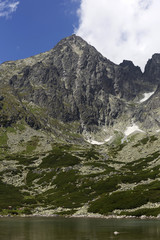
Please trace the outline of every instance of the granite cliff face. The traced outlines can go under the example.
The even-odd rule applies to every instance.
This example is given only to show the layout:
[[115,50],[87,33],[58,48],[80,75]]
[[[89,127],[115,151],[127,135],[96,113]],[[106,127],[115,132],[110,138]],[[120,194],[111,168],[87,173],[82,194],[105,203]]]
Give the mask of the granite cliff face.
[[156,53],[158,54],[154,54],[151,59],[149,59],[146,65],[144,75],[145,81],[149,81],[153,83],[154,84],[159,84],[160,82],[160,54]]
[[76,215],[96,213],[107,215],[158,216],[160,212],[160,149],[160,54],[154,54],[151,59],[147,62],[144,73],[130,61],[124,60],[121,64],[117,65],[101,55],[98,51],[78,36],[73,35],[60,41],[52,50],[23,60],[5,62],[0,65],[0,214],[4,215],[11,214],[43,214],[48,215],[57,214]]
[[[159,55],[155,54],[147,63],[144,75],[139,68],[135,66],[131,61],[124,61],[119,66],[105,58],[93,47],[78,36],[73,35],[61,41],[53,49],[46,53],[24,60],[12,62],[4,63],[1,66],[2,71],[1,84],[5,82],[7,86],[18,99],[21,103],[26,102],[30,102],[44,109],[47,116],[66,122],[80,121],[82,131],[84,126],[89,130],[95,129],[98,126],[105,126],[114,125],[115,120],[122,116],[127,110],[127,103],[139,98],[143,93],[155,90],[159,83]],[[3,79],[3,69],[7,68],[8,73],[8,79]]]

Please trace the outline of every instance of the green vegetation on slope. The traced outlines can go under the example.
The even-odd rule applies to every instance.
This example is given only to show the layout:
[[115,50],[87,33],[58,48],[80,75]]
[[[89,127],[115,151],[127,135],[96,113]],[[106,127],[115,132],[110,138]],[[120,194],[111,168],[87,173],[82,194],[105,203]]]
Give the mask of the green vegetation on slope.
[[[145,158],[141,158],[134,161],[122,164],[113,158],[101,153],[102,149],[98,146],[81,146],[69,144],[54,144],[52,151],[39,155],[29,155],[30,150],[27,154],[18,153],[16,154],[9,154],[0,159],[0,163],[4,167],[0,174],[0,186],[1,190],[0,199],[1,214],[30,214],[38,207],[46,208],[52,210],[59,214],[73,214],[81,207],[86,204],[89,206],[89,212],[100,213],[106,215],[113,214],[115,210],[119,210],[119,215],[134,215],[138,216],[142,213],[155,216],[159,214],[159,207],[151,209],[148,207],[143,208],[141,207],[149,202],[155,204],[160,202],[160,182],[154,180],[160,178],[160,166],[158,163],[160,155],[158,151],[152,153]],[[60,212],[57,212],[58,207],[62,209]],[[32,141],[38,142],[36,137]],[[116,146],[117,151],[122,150]],[[11,166],[10,161],[13,165],[13,160],[15,165]],[[111,147],[108,152],[111,153]],[[19,185],[16,186],[17,180]],[[1,181],[5,179],[5,183]],[[17,179],[22,179],[20,182]]]
[[22,206],[23,198],[23,196],[19,189],[11,185],[3,183],[0,179],[0,211],[1,211],[6,208],[13,208]]

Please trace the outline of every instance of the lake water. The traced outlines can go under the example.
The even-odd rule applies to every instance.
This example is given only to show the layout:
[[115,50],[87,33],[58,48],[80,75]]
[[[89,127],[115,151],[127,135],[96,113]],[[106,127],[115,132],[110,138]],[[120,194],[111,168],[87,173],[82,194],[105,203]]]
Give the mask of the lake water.
[[[108,239],[127,240],[160,240],[160,220],[146,220],[124,219],[109,219],[73,218],[38,218],[0,218],[0,239],[3,240],[104,240]],[[118,235],[114,235],[115,230],[120,233]]]

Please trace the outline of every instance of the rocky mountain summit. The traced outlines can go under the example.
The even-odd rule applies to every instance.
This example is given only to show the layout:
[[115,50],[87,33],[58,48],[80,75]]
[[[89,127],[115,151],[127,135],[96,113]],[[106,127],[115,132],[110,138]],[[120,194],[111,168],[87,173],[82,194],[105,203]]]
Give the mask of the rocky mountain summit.
[[[0,78],[1,85],[5,84],[5,88],[9,89],[10,93],[14,95],[24,109],[24,102],[35,104],[35,106],[42,108],[46,116],[66,122],[80,121],[81,131],[85,128],[91,130],[98,126],[107,126],[112,125],[128,110],[129,113],[128,103],[132,102],[136,103],[144,93],[155,91],[159,83],[159,63],[160,55],[156,54],[147,63],[144,74],[140,68],[135,66],[131,61],[123,61],[119,66],[105,58],[93,47],[76,35],[61,40],[51,51],[26,59],[13,62],[8,62],[1,64],[0,69],[1,73]],[[137,110],[137,106],[134,108]]]
[[[154,54],[147,63],[144,72],[130,61],[125,60],[119,65],[115,64],[103,56],[92,46],[76,35],[73,35],[62,40],[50,51],[22,60],[4,62],[0,66],[0,193],[0,211],[2,215],[13,214],[63,214],[72,215],[97,213],[105,215],[110,215],[156,216],[160,214],[160,197],[159,180],[160,154],[159,150],[160,134],[160,54]],[[130,200],[126,204],[126,199]]]
[[129,102],[135,102],[139,100],[143,93],[155,91],[159,83],[159,64],[158,60],[160,57],[158,54],[153,55],[152,59],[148,61],[144,73],[130,61],[123,61],[119,66],[105,58],[93,47],[78,36],[73,35],[61,41],[51,51],[26,59],[13,62],[8,62],[1,64],[0,69],[1,73],[0,78],[1,85],[5,85],[21,104],[23,108],[24,102],[35,104],[35,106],[42,108],[47,116],[66,122],[79,121],[83,132],[85,126],[89,131],[97,127],[95,126],[106,126],[113,125],[125,111],[129,110],[127,106]]

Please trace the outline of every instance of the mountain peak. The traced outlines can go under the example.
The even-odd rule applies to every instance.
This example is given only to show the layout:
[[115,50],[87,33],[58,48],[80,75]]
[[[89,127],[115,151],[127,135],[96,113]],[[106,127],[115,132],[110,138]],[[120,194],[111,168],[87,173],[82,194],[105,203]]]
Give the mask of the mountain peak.
[[123,60],[123,62],[119,64],[121,65],[119,66],[126,67],[135,67],[135,66],[132,61],[128,60]]
[[62,44],[67,43],[67,42],[76,44],[77,43],[84,44],[88,44],[84,39],[79,36],[78,36],[74,34],[72,35],[62,39],[58,44]]
[[67,37],[61,40],[55,47],[56,48],[62,46],[63,46],[63,47],[67,45],[68,46],[79,46],[81,48],[85,48],[83,47],[89,46],[91,47],[87,42],[80,37],[74,34],[72,35]]
[[[119,66],[113,63],[103,56],[93,47],[80,37],[75,35],[62,39],[51,51],[37,55],[26,60],[21,60],[6,64],[1,67],[1,73],[0,81],[10,85],[14,91],[19,94],[21,102],[32,102],[42,108],[46,108],[48,115],[64,122],[80,121],[81,125],[92,129],[96,126],[107,126],[114,123],[123,113],[127,101],[132,101],[140,95],[155,87],[155,80],[151,81],[148,77],[154,75],[152,66],[148,74],[143,75],[139,67],[135,66],[132,61],[124,60]],[[155,67],[154,74],[159,77],[157,65]],[[159,54],[155,54],[152,58],[159,58]],[[6,78],[6,70],[8,74]]]
[[159,61],[156,63],[160,63],[160,53],[156,53],[152,55],[152,59]]
[[160,84],[160,54],[158,53],[154,53],[156,54],[153,54],[151,59],[149,59],[145,67],[144,75],[147,80],[155,84]]

